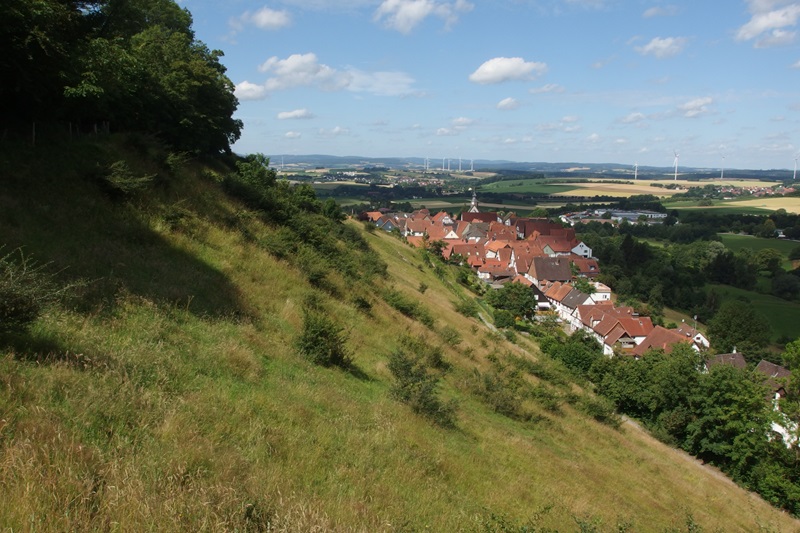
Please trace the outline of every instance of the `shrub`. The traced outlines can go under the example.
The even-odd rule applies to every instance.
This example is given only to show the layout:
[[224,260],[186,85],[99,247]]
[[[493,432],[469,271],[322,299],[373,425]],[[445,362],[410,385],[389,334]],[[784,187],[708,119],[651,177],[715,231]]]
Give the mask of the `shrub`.
[[478,317],[479,309],[477,304],[474,299],[470,298],[466,298],[466,299],[458,301],[453,304],[455,311],[465,316],[474,318]]
[[149,175],[135,176],[128,166],[127,162],[122,159],[111,164],[103,178],[104,185],[114,194],[125,196],[146,188],[153,182],[155,175]]
[[422,305],[399,292],[391,289],[384,292],[384,299],[389,305],[403,314],[409,317],[417,320],[431,329],[434,324],[434,320],[428,311]]
[[462,338],[458,331],[451,326],[445,326],[439,333],[444,342],[450,346],[454,347],[458,345],[462,342]]
[[304,318],[302,331],[295,344],[298,351],[313,363],[324,366],[338,366],[344,368],[349,367],[352,362],[352,358],[346,346],[347,336],[343,329],[325,314],[317,310],[307,309],[304,313]]
[[455,405],[451,402],[443,402],[438,395],[439,377],[430,373],[421,359],[401,350],[396,350],[389,357],[388,366],[395,380],[391,390],[392,396],[410,406],[413,411],[426,417],[442,427],[455,427]]
[[599,422],[614,428],[619,428],[621,421],[615,410],[611,401],[603,397],[591,398],[585,395],[578,403],[579,410]]
[[513,328],[515,324],[515,319],[512,313],[504,309],[496,309],[494,313],[494,318],[495,326],[499,328]]
[[[56,286],[51,276],[45,272],[43,265],[38,265],[28,257],[24,256],[20,249],[0,257],[0,335],[25,331],[36,318],[40,315],[44,308],[55,300],[62,292]],[[18,251],[19,259],[14,258]]]
[[433,344],[424,336],[415,337],[410,335],[403,335],[400,339],[401,346],[410,352],[427,366],[441,370],[448,370],[450,365],[443,357],[443,351],[441,347]]

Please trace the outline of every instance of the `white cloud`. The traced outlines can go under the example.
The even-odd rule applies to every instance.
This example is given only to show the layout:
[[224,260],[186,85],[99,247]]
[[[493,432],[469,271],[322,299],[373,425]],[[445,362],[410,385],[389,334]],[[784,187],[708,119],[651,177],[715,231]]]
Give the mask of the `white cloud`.
[[646,117],[643,113],[639,112],[633,112],[620,119],[620,122],[626,124],[632,124],[640,122],[646,119]]
[[686,45],[688,40],[682,37],[669,37],[665,38],[655,37],[648,44],[635,48],[637,52],[643,55],[652,55],[660,59],[677,55],[683,50]]
[[246,80],[236,85],[234,93],[237,98],[241,101],[256,100],[261,100],[267,97],[267,90],[263,85],[255,84]]
[[457,0],[453,2],[442,2],[434,0],[384,0],[374,14],[373,18],[376,22],[383,21],[386,27],[408,34],[419,24],[429,16],[436,16],[444,20],[447,28],[456,23],[460,14],[471,11],[474,5],[465,0]]
[[600,135],[596,133],[591,133],[586,139],[588,142],[593,143],[597,143],[601,141],[601,137]]
[[456,132],[448,128],[441,128],[437,129],[436,134],[438,136],[447,136],[456,135]]
[[755,42],[755,48],[766,48],[791,44],[795,40],[796,32],[777,29],[775,29]]
[[508,58],[504,57],[497,57],[484,62],[478,69],[469,76],[469,80],[475,83],[484,84],[492,84],[515,80],[530,80],[543,73],[547,70],[547,64],[539,62],[529,62],[519,57]]
[[672,16],[677,15],[679,11],[678,7],[674,5],[670,5],[666,6],[658,6],[652,7],[648,9],[643,13],[642,17],[645,18]]
[[606,3],[605,0],[565,0],[566,4],[577,5],[585,8],[594,9],[599,9],[604,8]]
[[696,98],[678,106],[678,110],[684,117],[691,118],[695,118],[709,113],[708,106],[713,103],[713,99],[710,97],[703,97],[699,98]]
[[335,90],[344,88],[349,84],[350,80],[347,74],[339,72],[329,66],[319,63],[315,53],[308,53],[304,54],[294,54],[285,59],[280,59],[275,56],[270,58],[259,66],[258,71],[266,73],[271,73],[275,75],[267,80],[264,85],[267,91],[271,91],[291,88],[299,86],[317,86],[325,90]]
[[574,116],[565,116],[561,118],[562,123],[574,123],[578,121],[580,117]]
[[459,117],[452,120],[452,125],[455,130],[463,130],[474,123],[474,120],[466,117]]
[[496,108],[499,110],[513,110],[518,108],[520,104],[515,98],[511,97],[507,97],[496,104]]
[[402,72],[366,72],[356,69],[349,69],[347,73],[351,79],[347,89],[356,92],[366,92],[374,94],[389,96],[397,96],[408,95],[414,93],[413,86],[415,80],[407,74]]
[[301,137],[303,135],[299,132],[293,131],[287,131],[284,136],[288,139],[296,139]]
[[328,137],[342,136],[349,135],[350,133],[349,129],[338,126],[331,129],[326,129],[322,128],[318,131],[321,136]]
[[736,34],[736,39],[742,41],[757,39],[755,45],[761,48],[785,44],[794,40],[795,33],[782,29],[796,26],[800,15],[800,3],[794,2],[789,3],[784,0],[749,0],[748,2],[751,19],[745,24],[739,28]]
[[565,90],[563,86],[556,84],[546,84],[543,86],[531,89],[529,92],[533,94],[558,93],[563,93]]
[[280,120],[295,119],[309,119],[315,116],[309,111],[304,108],[302,109],[297,109],[292,111],[280,112],[278,113],[277,118]]
[[791,65],[791,68],[796,69],[800,69],[800,60],[797,61]]
[[247,26],[253,26],[259,29],[266,30],[278,30],[291,24],[291,18],[288,12],[284,10],[279,11],[265,7],[255,12],[246,11],[238,17],[229,20],[229,26],[236,32],[241,31]]
[[239,84],[236,89],[236,95],[242,100],[256,100],[266,98],[271,92],[303,86],[312,87],[327,91],[349,90],[355,92],[364,92],[385,96],[402,96],[416,94],[412,87],[415,80],[404,72],[366,72],[352,68],[339,70],[321,63],[313,52],[304,54],[293,54],[283,60],[273,55],[258,67],[259,71],[270,75],[263,84],[256,84],[246,81]]

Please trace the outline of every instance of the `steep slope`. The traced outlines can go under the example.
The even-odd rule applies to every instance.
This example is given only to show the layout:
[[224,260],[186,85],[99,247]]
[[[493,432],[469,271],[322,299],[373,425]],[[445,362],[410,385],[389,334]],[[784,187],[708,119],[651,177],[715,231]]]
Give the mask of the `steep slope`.
[[[291,235],[225,194],[220,182],[228,170],[220,164],[185,161],[168,166],[157,145],[113,142],[53,146],[45,153],[5,146],[0,161],[6,172],[0,192],[0,233],[6,252],[20,246],[64,283],[84,280],[70,298],[51,308],[26,332],[8,338],[0,359],[0,486],[0,523],[13,529],[66,530],[108,529],[209,530],[510,530],[524,526],[571,531],[656,531],[692,529],[800,531],[798,522],[627,425],[618,426],[604,404],[585,393],[561,366],[541,356],[534,341],[519,335],[514,344],[488,329],[481,320],[454,312],[455,303],[470,296],[446,270],[387,234],[366,232],[358,222],[346,221],[387,264],[386,273],[364,282],[335,271],[325,272],[324,283],[311,284],[307,265],[294,256],[276,253]],[[398,352],[424,354],[430,375],[441,376],[436,398],[456,405],[454,426],[440,425],[398,400],[389,361]],[[341,325],[354,365],[345,368],[316,366],[298,354],[295,344],[310,309]],[[99,177],[112,162],[125,159],[136,174],[159,174],[150,190],[123,198],[103,190]],[[398,299],[416,304],[415,319],[398,311]]]

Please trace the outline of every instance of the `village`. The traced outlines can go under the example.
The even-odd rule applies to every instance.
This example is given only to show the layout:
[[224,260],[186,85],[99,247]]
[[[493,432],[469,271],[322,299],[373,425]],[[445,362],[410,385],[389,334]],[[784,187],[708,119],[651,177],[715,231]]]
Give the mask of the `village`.
[[[601,268],[591,249],[577,238],[575,228],[543,218],[529,218],[480,210],[477,197],[474,192],[470,206],[457,220],[443,210],[433,214],[425,208],[408,213],[398,213],[385,210],[366,212],[363,216],[378,228],[388,232],[396,231],[412,246],[437,251],[447,261],[469,266],[490,290],[502,288],[506,283],[520,283],[530,287],[537,302],[536,316],[554,316],[569,334],[582,330],[597,341],[606,356],[625,356],[639,359],[649,350],[658,349],[669,355],[676,345],[686,344],[703,355],[705,372],[715,365],[728,365],[742,369],[748,367],[744,356],[734,348],[733,353],[715,354],[706,335],[686,322],[670,328],[654,324],[651,317],[639,314],[632,306],[616,305],[611,288],[596,280]],[[778,400],[786,394],[784,382],[791,374],[788,369],[763,359],[755,369],[764,379],[777,411]],[[781,435],[786,445],[796,445],[798,433],[792,422],[786,419],[773,423],[773,431]],[[662,221],[661,213],[618,213],[619,219],[635,216],[647,218],[647,222]],[[564,224],[574,224],[575,220],[566,219]]]

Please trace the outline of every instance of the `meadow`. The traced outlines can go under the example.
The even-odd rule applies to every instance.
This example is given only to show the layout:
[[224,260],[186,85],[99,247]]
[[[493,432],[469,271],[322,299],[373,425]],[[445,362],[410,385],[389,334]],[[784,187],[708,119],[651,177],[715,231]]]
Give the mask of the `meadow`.
[[[287,228],[275,225],[222,192],[220,184],[226,169],[190,163],[156,191],[124,201],[107,196],[87,175],[99,160],[129,158],[133,169],[160,168],[119,147],[66,146],[41,159],[28,148],[0,155],[19,169],[0,192],[0,231],[9,247],[19,246],[62,280],[87,279],[70,298],[48,308],[28,332],[0,347],[0,522],[6,530],[69,531],[116,530],[216,531],[501,531],[505,530],[600,531],[800,531],[800,524],[707,466],[659,442],[633,424],[595,417],[603,405],[560,364],[542,355],[535,340],[520,334],[512,342],[485,325],[483,319],[459,314],[455,305],[475,296],[455,281],[455,274],[388,234],[346,221],[387,264],[386,272],[368,284],[348,281],[337,271],[326,272],[324,285],[313,285],[303,267],[276,253],[287,243]],[[441,427],[395,399],[388,359],[410,339],[438,353],[441,378],[436,394],[457,407],[454,427]],[[319,310],[342,327],[352,368],[315,366],[295,349],[309,309]],[[384,299],[389,290],[424,308],[429,324],[400,313]],[[509,394],[487,398],[493,383]],[[520,416],[502,414],[510,401]]]
[[742,249],[749,249],[755,252],[764,249],[771,248],[780,251],[787,259],[790,252],[794,249],[800,247],[800,241],[796,241],[778,238],[772,239],[767,239],[748,235],[730,234],[719,234],[723,244],[732,251],[736,252]]
[[751,305],[769,320],[771,328],[771,338],[773,342],[780,343],[788,339],[796,339],[798,335],[798,324],[800,324],[800,304],[778,298],[772,295],[749,291],[725,285],[715,285],[710,286],[725,299],[734,299],[742,301],[742,305]]

